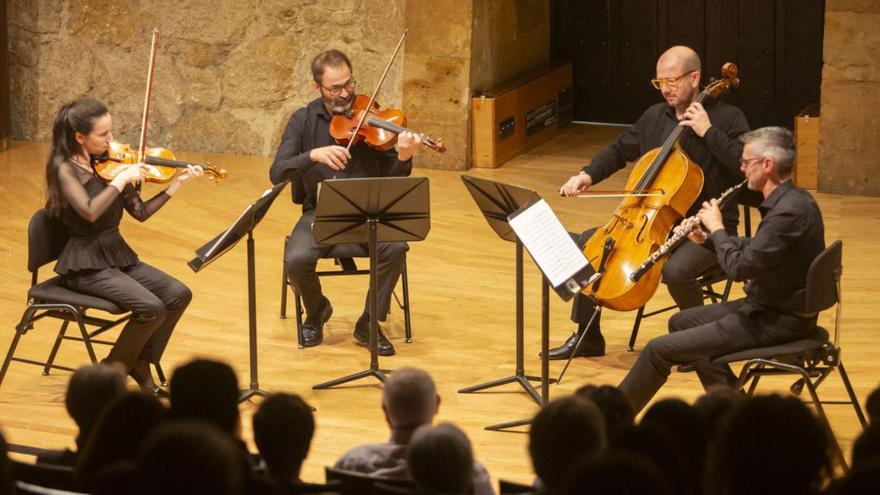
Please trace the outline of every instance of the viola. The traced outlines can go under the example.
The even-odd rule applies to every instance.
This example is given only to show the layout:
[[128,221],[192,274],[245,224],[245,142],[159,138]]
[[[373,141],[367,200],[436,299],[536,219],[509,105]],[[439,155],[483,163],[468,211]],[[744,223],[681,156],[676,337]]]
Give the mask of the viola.
[[401,110],[393,108],[380,109],[379,104],[374,101],[362,124],[358,129],[358,124],[364,116],[364,112],[369,107],[370,97],[363,95],[356,95],[351,107],[345,114],[335,114],[331,120],[329,131],[331,135],[336,141],[347,145],[354,138],[354,144],[363,140],[372,148],[385,151],[393,147],[396,143],[398,134],[408,131],[420,135],[422,139],[422,144],[441,153],[447,149],[441,139],[435,139],[407,128],[407,119]]
[[[225,178],[228,174],[225,169],[218,169],[211,165],[176,160],[172,152],[165,148],[155,147],[144,149],[142,167],[145,173],[145,181],[156,183],[166,183],[172,180],[179,169],[191,166],[200,166],[211,180],[218,181]],[[98,175],[108,181],[113,180],[117,174],[129,166],[139,163],[138,158],[138,152],[129,145],[115,142],[111,142],[108,150],[104,155],[95,158],[95,169]]]

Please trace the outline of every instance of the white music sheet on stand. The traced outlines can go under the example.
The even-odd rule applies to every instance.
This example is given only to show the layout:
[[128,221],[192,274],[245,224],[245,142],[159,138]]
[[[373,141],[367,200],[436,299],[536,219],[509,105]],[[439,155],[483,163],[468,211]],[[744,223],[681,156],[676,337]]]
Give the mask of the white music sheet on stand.
[[553,287],[558,287],[570,279],[576,274],[587,266],[588,262],[584,255],[570,236],[545,200],[541,199],[525,209],[508,218],[508,222],[531,256],[538,265]]

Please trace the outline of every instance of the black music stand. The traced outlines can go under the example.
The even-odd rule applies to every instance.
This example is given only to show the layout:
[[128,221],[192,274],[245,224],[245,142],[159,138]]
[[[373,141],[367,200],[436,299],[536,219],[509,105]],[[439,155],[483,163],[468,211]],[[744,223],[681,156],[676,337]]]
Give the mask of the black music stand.
[[514,375],[459,389],[458,393],[472,393],[511,383],[519,383],[537,405],[542,405],[541,397],[529,381],[540,381],[541,377],[526,375],[524,371],[524,332],[523,245],[508,224],[508,216],[528,204],[538,199],[539,195],[534,191],[521,187],[462,174],[461,178],[478,207],[490,226],[502,240],[515,242],[516,301],[515,305],[516,315],[515,330],[516,348],[515,352],[516,364]]
[[250,204],[228,229],[195,251],[197,256],[187,263],[194,272],[199,271],[235,246],[243,237],[247,234],[247,258],[249,337],[250,381],[249,388],[240,393],[239,402],[247,401],[254,396],[268,397],[269,393],[259,388],[258,379],[255,271],[255,261],[253,231],[268,211],[272,203],[284,188],[288,181],[284,181],[263,193],[256,201]]
[[320,182],[318,198],[312,230],[316,242],[321,245],[360,243],[368,242],[370,257],[370,333],[369,337],[370,363],[369,369],[313,386],[313,389],[327,389],[371,375],[383,383],[386,377],[378,365],[378,324],[377,261],[376,246],[378,242],[399,242],[424,240],[430,229],[429,181],[427,177],[389,177],[380,178],[331,179]]

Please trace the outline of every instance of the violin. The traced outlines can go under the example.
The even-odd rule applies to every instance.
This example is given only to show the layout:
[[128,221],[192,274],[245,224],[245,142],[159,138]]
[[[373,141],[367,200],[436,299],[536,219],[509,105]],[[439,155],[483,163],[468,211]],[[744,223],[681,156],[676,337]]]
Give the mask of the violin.
[[383,151],[390,149],[396,144],[398,134],[408,131],[420,135],[422,139],[422,144],[442,154],[446,149],[443,141],[411,130],[406,128],[407,119],[400,109],[388,108],[381,110],[379,104],[374,101],[362,125],[358,129],[358,125],[370,103],[370,97],[363,95],[356,95],[350,109],[344,114],[337,114],[332,117],[329,130],[332,137],[339,143],[348,144],[354,135],[354,144],[364,140],[370,147]]
[[[690,159],[678,143],[685,127],[679,124],[667,137],[662,147],[648,151],[636,163],[626,185],[626,191],[635,191],[622,201],[607,224],[599,229],[586,243],[583,252],[596,272],[593,281],[582,292],[602,306],[616,311],[628,311],[641,307],[652,297],[658,286],[665,257],[660,255],[648,267],[641,264],[663,246],[673,228],[699,196],[703,185],[703,173],[699,166]],[[722,79],[711,81],[695,100],[700,103],[725,93],[740,85],[737,66],[727,62],[722,68]]]
[[[216,182],[227,177],[228,173],[225,169],[218,169],[211,165],[176,160],[172,152],[167,149],[158,147],[144,149],[142,167],[145,173],[145,180],[149,182],[163,184],[172,180],[179,169],[186,168],[191,165],[201,167],[210,179]],[[129,166],[138,163],[138,152],[129,145],[115,142],[111,142],[108,150],[105,154],[94,159],[95,170],[99,176],[108,181],[113,180],[117,174]]]

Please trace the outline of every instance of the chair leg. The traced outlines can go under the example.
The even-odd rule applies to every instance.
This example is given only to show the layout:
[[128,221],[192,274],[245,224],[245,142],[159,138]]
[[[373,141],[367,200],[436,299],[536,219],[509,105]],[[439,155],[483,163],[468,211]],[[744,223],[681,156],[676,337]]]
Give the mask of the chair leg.
[[[287,298],[288,284],[289,284],[286,272],[286,264],[284,259],[282,259],[282,276],[280,304],[280,319],[286,319],[287,305]],[[284,243],[284,253],[286,253],[287,248],[289,240],[289,236],[286,236]]]
[[80,312],[76,312],[75,316],[76,320],[81,332],[83,341],[86,348],[92,364],[97,364],[97,360],[91,340],[91,338],[88,332],[82,319],[82,316]]
[[627,351],[633,351],[643,316],[645,307],[642,306],[638,308],[637,314],[634,321],[629,342],[627,347]]
[[159,379],[160,385],[165,386],[167,385],[167,381],[166,376],[162,367],[160,363],[154,363],[154,366],[156,370],[157,374],[157,378]]
[[726,282],[725,283],[725,287],[723,292],[721,301],[723,302],[727,302],[729,300],[729,296],[733,285],[733,279],[728,278]]
[[821,401],[809,375],[806,371],[801,370],[802,377],[820,420],[825,423],[830,433],[830,438],[832,445],[841,467],[845,473],[849,471],[849,468],[842,450],[838,441],[832,430],[823,406]]
[[56,356],[67,330],[69,324],[69,320],[65,320],[60,329],[57,336],[44,367],[42,374],[45,376],[49,375]]
[[297,342],[300,349],[304,348],[303,341],[303,315],[304,311],[302,305],[301,298],[294,285],[293,289],[295,304],[296,322]]
[[404,259],[402,274],[402,280],[403,302],[402,308],[404,313],[405,325],[405,343],[412,343],[411,315],[410,308],[409,287],[408,282],[408,273],[406,259]]
[[842,360],[838,364],[837,369],[843,383],[863,429],[867,428],[867,422],[857,397],[855,394],[850,381],[843,365]]
[[[15,335],[11,343],[5,359],[2,366],[0,369],[0,386],[2,386],[6,374],[13,357],[18,344],[21,337],[25,331],[24,329],[30,324],[30,318],[23,318],[21,323],[17,326]],[[25,314],[26,314],[30,311],[26,309]]]

